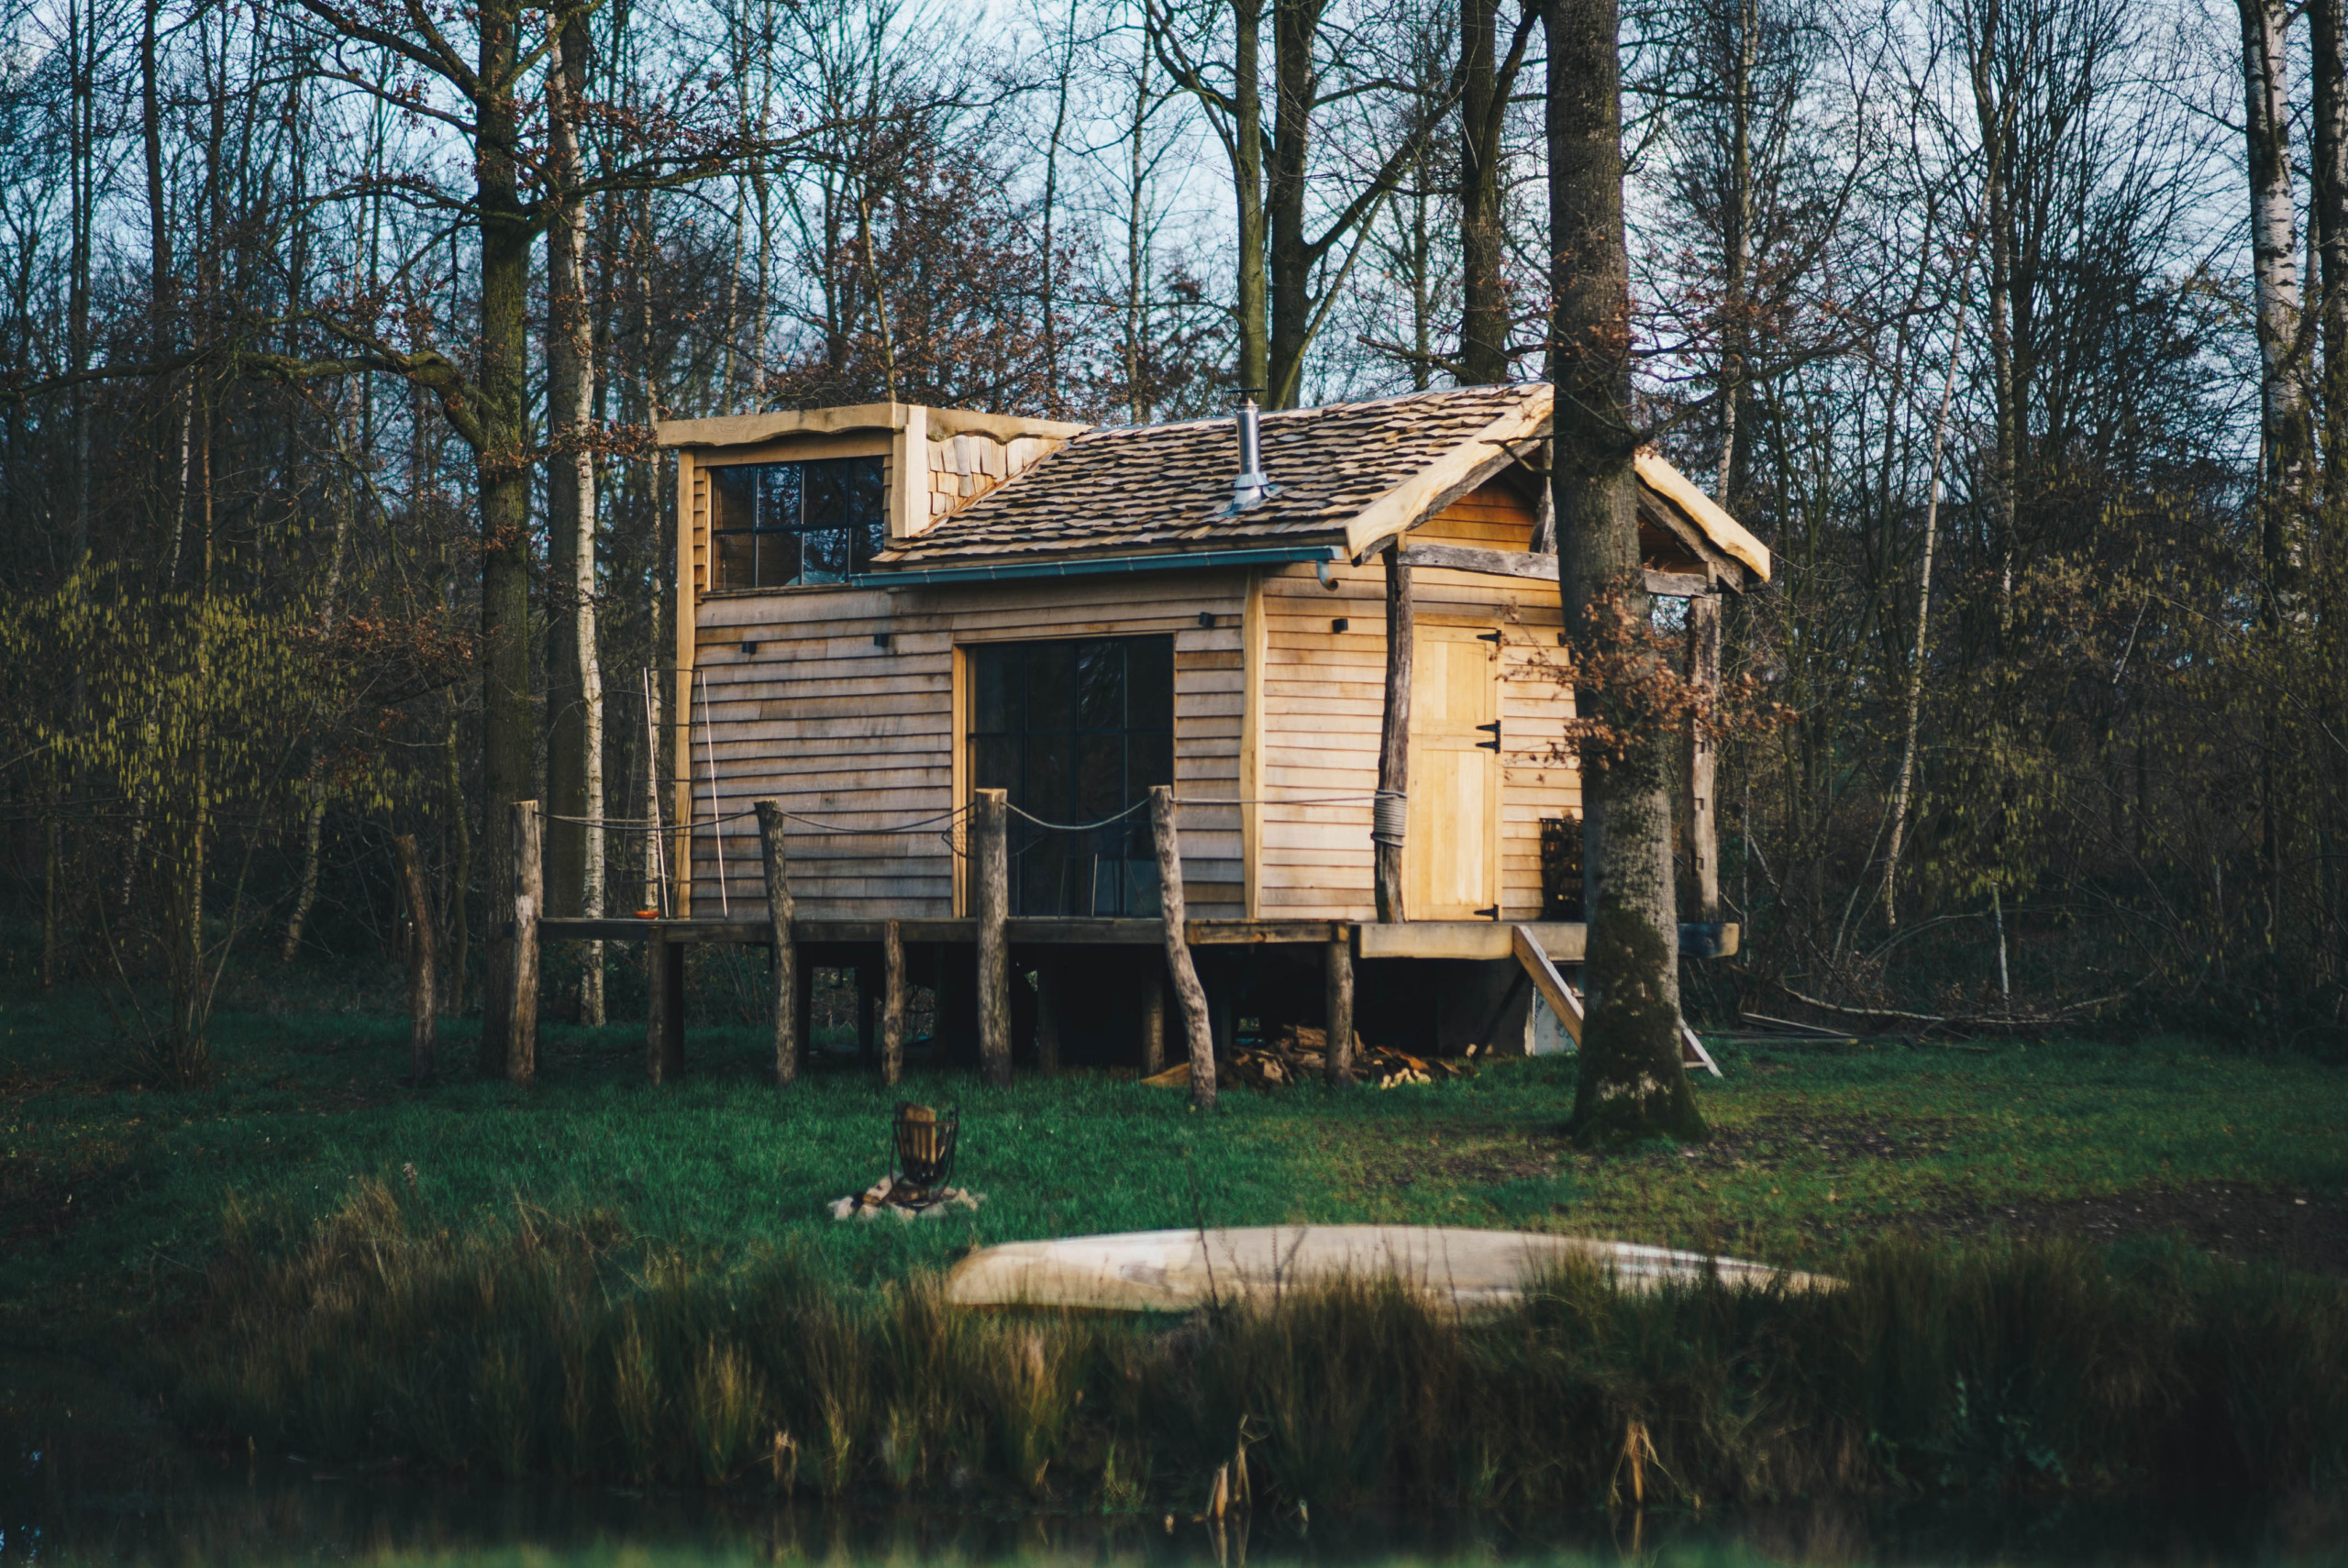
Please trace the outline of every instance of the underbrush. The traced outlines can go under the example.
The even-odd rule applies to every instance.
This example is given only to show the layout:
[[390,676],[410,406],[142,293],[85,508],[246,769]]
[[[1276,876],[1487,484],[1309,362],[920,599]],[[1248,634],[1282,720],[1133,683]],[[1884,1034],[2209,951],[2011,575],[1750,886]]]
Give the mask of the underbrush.
[[403,1459],[449,1468],[842,1494],[980,1492],[1105,1510],[1200,1507],[1218,1466],[1237,1463],[1255,1499],[1469,1505],[1588,1503],[1620,1495],[1703,1503],[1979,1489],[2120,1496],[2187,1486],[2287,1493],[2348,1476],[2348,1302],[2335,1283],[2164,1251],[2127,1263],[2064,1243],[1877,1243],[1846,1261],[1844,1289],[1804,1296],[1701,1287],[1624,1296],[1588,1273],[1547,1279],[1520,1309],[1456,1322],[1395,1288],[1363,1284],[1180,1322],[1076,1314],[975,1313],[948,1307],[935,1274],[858,1286],[791,1250],[697,1251],[633,1236],[609,1214],[555,1215],[522,1206],[496,1223],[441,1229],[422,1201],[365,1181],[321,1221],[279,1227],[234,1208],[196,1319],[158,1353],[189,1424],[317,1457]]

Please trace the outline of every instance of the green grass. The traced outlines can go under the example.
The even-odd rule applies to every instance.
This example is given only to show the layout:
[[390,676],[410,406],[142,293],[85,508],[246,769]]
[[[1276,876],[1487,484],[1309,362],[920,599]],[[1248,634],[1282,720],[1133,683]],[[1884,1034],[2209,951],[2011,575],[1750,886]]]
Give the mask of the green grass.
[[[2220,1441],[2266,1486],[2338,1476],[2348,1434],[2348,1313],[2336,1280],[2224,1266],[2154,1242],[2121,1253],[1999,1239],[2005,1210],[2214,1185],[2301,1193],[2331,1212],[2348,1187],[2348,1074],[2301,1057],[2213,1054],[2186,1040],[1950,1048],[1722,1047],[1726,1079],[1698,1081],[1713,1142],[1587,1155],[1564,1140],[1572,1061],[1493,1061],[1473,1079],[1384,1091],[1230,1093],[1213,1115],[1123,1078],[1077,1074],[990,1092],[966,1075],[917,1076],[900,1094],[961,1106],[964,1183],[989,1195],[977,1214],[909,1225],[835,1223],[822,1205],[879,1175],[892,1093],[845,1063],[777,1093],[752,1031],[696,1030],[684,1083],[646,1088],[637,1029],[546,1029],[540,1087],[526,1094],[462,1075],[472,1041],[458,1027],[443,1047],[458,1074],[420,1091],[403,1084],[404,1023],[364,1011],[223,1014],[215,1031],[218,1081],[192,1093],[140,1088],[80,999],[13,996],[0,1014],[0,1336],[117,1359],[132,1344],[180,1420],[316,1454],[394,1454],[500,1472],[753,1482],[830,1493],[931,1491],[966,1474],[1021,1499],[1117,1509],[1188,1496],[1246,1418],[1269,1485],[1285,1496],[1589,1502],[1614,1488],[1633,1422],[1653,1437],[1669,1492],[1731,1498],[1995,1484],[2093,1492],[2150,1484],[2187,1447]],[[978,1319],[938,1305],[934,1271],[972,1243],[1094,1231],[1347,1220],[1521,1226],[1687,1244],[1844,1272],[1855,1288],[1826,1301],[1689,1294],[1634,1302],[1572,1279],[1505,1320],[1460,1329],[1396,1297],[1356,1292],[1182,1331],[1123,1320]]]
[[642,1082],[638,1030],[547,1027],[541,1085],[529,1094],[470,1077],[467,1025],[448,1032],[445,1081],[419,1092],[403,1085],[404,1022],[368,1014],[224,1014],[215,1030],[218,1081],[195,1093],[138,1088],[86,999],[0,999],[0,1325],[69,1335],[174,1298],[216,1246],[226,1201],[294,1221],[327,1212],[361,1178],[380,1178],[457,1218],[508,1212],[516,1198],[561,1213],[605,1212],[632,1233],[719,1248],[789,1242],[855,1279],[895,1278],[986,1241],[1207,1223],[1374,1220],[1541,1228],[1668,1243],[1715,1244],[1783,1264],[1830,1265],[1849,1244],[1891,1229],[1977,1229],[2011,1206],[2219,1183],[2295,1191],[2333,1203],[2348,1191],[2348,1070],[2302,1058],[2217,1053],[2181,1039],[1946,1049],[1719,1048],[1726,1079],[1699,1078],[1699,1099],[1718,1136],[1700,1151],[1658,1146],[1605,1158],[1577,1153],[1562,1137],[1575,1072],[1570,1058],[1492,1062],[1474,1080],[1333,1096],[1312,1086],[1268,1096],[1236,1091],[1210,1117],[1190,1112],[1181,1094],[1084,1074],[990,1091],[967,1076],[916,1076],[901,1093],[962,1107],[964,1184],[988,1194],[977,1216],[910,1227],[835,1224],[821,1205],[880,1175],[892,1095],[853,1066],[827,1066],[783,1095],[760,1079],[761,1042],[746,1029],[695,1031],[686,1082],[656,1091]]

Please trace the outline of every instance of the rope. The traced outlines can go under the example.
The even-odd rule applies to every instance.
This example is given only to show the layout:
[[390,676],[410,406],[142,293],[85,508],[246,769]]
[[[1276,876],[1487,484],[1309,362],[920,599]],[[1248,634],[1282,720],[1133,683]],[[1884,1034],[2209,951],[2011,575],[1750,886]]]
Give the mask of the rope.
[[1066,824],[1048,822],[1035,815],[1015,805],[1009,805],[1010,812],[1045,830],[1069,832],[1089,832],[1114,824],[1146,808],[1149,802],[1146,799],[1112,816],[1093,823],[1079,824]]

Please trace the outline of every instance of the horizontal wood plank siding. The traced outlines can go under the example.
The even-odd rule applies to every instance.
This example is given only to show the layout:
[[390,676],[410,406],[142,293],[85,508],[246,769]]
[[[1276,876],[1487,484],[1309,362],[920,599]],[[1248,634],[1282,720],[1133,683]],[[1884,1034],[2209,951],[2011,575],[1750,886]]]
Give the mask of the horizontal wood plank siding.
[[[1385,648],[1382,564],[1375,559],[1362,568],[1335,568],[1336,591],[1324,590],[1309,567],[1268,571],[1264,580],[1265,657],[1261,746],[1257,909],[1263,919],[1374,919],[1370,819],[1384,704]],[[1414,608],[1423,624],[1470,624],[1501,631],[1499,713],[1501,724],[1501,914],[1508,921],[1538,919],[1540,911],[1539,821],[1579,812],[1578,778],[1560,752],[1572,702],[1558,680],[1556,635],[1561,624],[1553,586],[1450,570],[1421,569],[1413,575]],[[1497,485],[1464,501],[1412,536],[1444,537],[1495,548],[1526,548],[1534,521],[1529,504],[1471,506],[1490,496]],[[1280,802],[1344,797],[1342,803],[1303,805]]]
[[[794,816],[785,834],[798,911],[807,919],[950,918],[962,836],[956,822],[905,824],[955,810],[954,649],[957,644],[1093,635],[1173,635],[1175,649],[1176,786],[1182,808],[1186,888],[1194,919],[1245,916],[1238,783],[1246,682],[1239,631],[1245,580],[1234,573],[1015,582],[892,592],[844,588],[708,595],[697,606],[698,671],[692,737],[694,914],[761,919],[764,902],[755,822],[746,817],[711,824],[771,796]],[[723,892],[716,875],[721,832],[725,863]]]

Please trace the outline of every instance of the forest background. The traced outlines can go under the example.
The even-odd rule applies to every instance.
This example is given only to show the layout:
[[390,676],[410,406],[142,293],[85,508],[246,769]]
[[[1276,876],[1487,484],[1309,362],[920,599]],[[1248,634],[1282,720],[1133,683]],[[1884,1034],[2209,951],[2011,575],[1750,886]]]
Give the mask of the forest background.
[[[452,1011],[478,1005],[512,798],[576,815],[652,814],[669,506],[652,419],[890,399],[1083,420],[1139,423],[1222,413],[1243,386],[1283,407],[1545,374],[1550,302],[1542,15],[1488,0],[616,0],[552,10],[505,0],[5,0],[0,112],[0,935],[44,986],[94,982],[158,1069],[198,1079],[222,987],[396,964],[412,934],[391,845],[413,836]],[[1722,888],[1745,951],[1688,976],[1690,1007],[2041,1029],[2160,1019],[2273,1046],[2348,1041],[2348,723],[2340,528],[2348,501],[2348,62],[2340,1],[1629,0],[1621,32],[1639,410],[1652,437],[1776,552],[1776,582],[1730,606],[1726,654],[1791,716],[1734,735],[1721,756]],[[557,834],[548,846],[553,911],[635,908],[648,877],[638,840]],[[604,972],[588,967],[558,1000],[600,1020]]]

